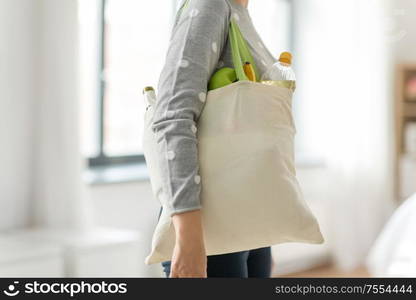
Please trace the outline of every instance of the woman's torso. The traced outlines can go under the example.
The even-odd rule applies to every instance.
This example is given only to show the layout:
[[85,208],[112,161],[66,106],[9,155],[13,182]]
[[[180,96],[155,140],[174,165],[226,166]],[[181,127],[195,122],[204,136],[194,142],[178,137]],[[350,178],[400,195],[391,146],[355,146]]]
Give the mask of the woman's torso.
[[[261,75],[276,62],[276,60],[267,48],[255,28],[248,10],[233,0],[224,0],[228,2],[231,8],[231,16],[237,23],[244,37],[247,42],[259,73]],[[230,42],[227,38],[227,42],[216,69],[223,67],[233,67]]]
[[[247,42],[260,76],[270,68],[277,60],[267,48],[254,26],[248,9],[237,3],[233,0],[224,0],[230,8],[231,16],[237,23],[244,37]],[[226,36],[226,43],[217,64],[216,69],[217,70],[223,67],[228,67],[233,68],[233,63],[232,59],[231,46],[229,39]],[[184,3],[188,0],[183,0],[182,3]]]

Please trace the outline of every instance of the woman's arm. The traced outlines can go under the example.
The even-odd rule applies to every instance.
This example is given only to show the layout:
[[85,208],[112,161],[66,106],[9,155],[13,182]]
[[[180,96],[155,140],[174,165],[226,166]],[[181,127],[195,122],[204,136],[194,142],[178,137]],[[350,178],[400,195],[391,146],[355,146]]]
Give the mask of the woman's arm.
[[201,188],[199,173],[197,146],[197,133],[196,122],[205,104],[207,89],[207,84],[217,64],[223,48],[227,40],[230,14],[230,8],[226,0],[190,0],[173,30],[164,66],[159,78],[157,99],[154,112],[152,128],[157,137],[159,157],[162,174],[164,196],[163,200],[164,208],[168,210],[170,215],[176,214],[201,208],[199,196]]
[[207,259],[205,251],[202,228],[201,215],[200,210],[192,211],[174,215],[172,220],[175,228],[176,240],[171,263],[171,270],[170,277],[174,278],[181,277],[195,277],[200,278],[207,277]]
[[200,265],[206,259],[204,250],[200,212],[201,205],[200,201],[201,181],[199,174],[199,168],[197,148],[197,121],[203,108],[206,98],[208,81],[215,69],[227,39],[231,10],[226,0],[190,0],[174,28],[168,50],[164,67],[159,78],[157,102],[156,102],[152,128],[157,136],[159,159],[163,183],[163,194],[162,203],[172,217],[176,234],[176,241],[175,252],[172,259],[173,274],[180,276],[202,275]]

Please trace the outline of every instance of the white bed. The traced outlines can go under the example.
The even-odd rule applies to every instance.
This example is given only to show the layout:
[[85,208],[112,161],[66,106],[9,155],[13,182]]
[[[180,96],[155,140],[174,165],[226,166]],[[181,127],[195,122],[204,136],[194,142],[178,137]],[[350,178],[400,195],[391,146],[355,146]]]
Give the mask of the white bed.
[[404,202],[394,213],[380,234],[370,252],[366,262],[368,270],[372,276],[379,277],[416,277],[416,194]]

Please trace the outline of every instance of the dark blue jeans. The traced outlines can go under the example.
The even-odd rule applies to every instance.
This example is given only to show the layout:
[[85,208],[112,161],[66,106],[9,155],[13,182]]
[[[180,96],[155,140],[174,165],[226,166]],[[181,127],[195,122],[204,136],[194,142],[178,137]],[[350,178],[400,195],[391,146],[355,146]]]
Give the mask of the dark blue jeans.
[[[268,247],[251,250],[231,253],[218,255],[213,255],[207,256],[207,277],[230,277],[245,278],[249,277],[264,278],[270,277],[271,269],[271,248]],[[166,261],[161,263],[167,278],[169,277],[171,264],[171,261]]]
[[[271,247],[265,247],[256,249],[217,255],[211,255],[207,256],[207,277],[230,277],[245,278],[249,277],[266,278],[270,277],[271,273]],[[166,261],[161,263],[166,276],[169,277],[171,266],[171,261]]]

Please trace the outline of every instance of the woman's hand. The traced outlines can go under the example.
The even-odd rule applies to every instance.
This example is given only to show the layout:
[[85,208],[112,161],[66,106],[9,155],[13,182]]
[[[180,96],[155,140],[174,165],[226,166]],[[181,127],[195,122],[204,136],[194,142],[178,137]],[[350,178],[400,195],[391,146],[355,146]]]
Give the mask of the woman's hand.
[[177,214],[172,216],[172,220],[175,228],[176,240],[171,262],[171,269],[170,278],[181,278],[190,277],[203,278],[207,277],[207,260],[204,243],[200,210],[193,211]]

